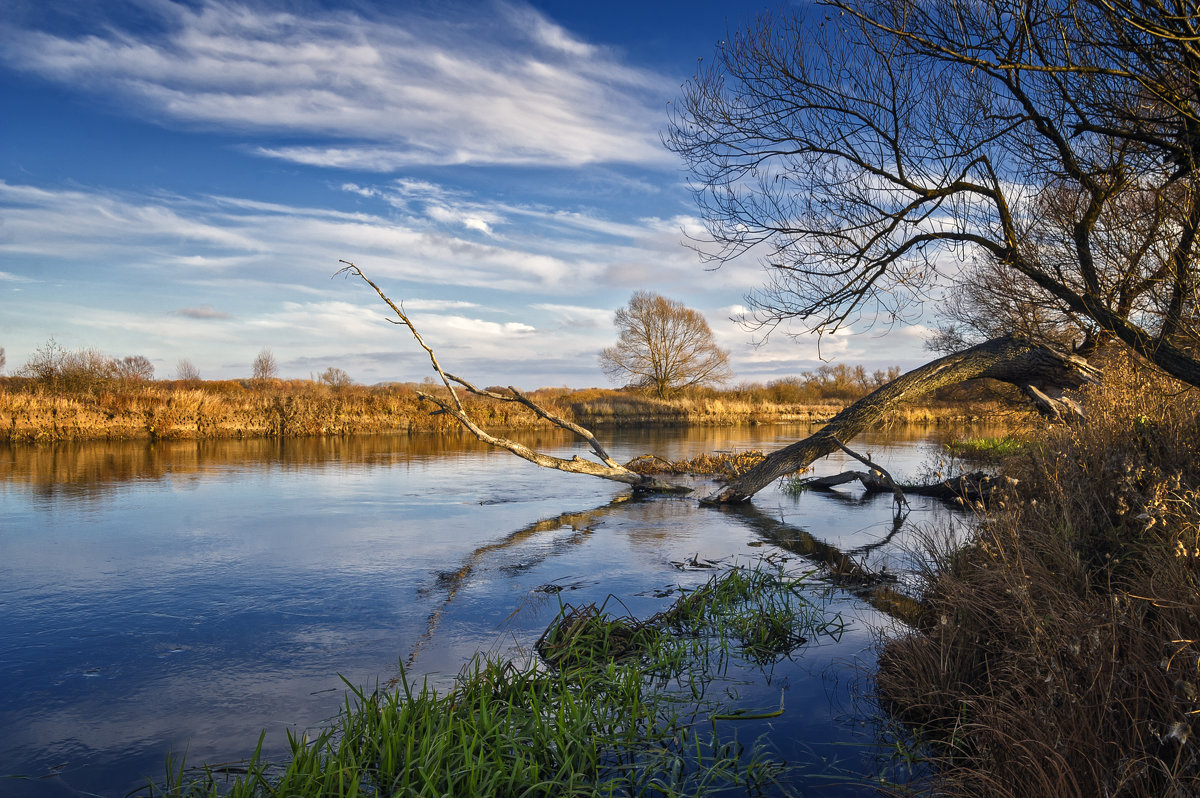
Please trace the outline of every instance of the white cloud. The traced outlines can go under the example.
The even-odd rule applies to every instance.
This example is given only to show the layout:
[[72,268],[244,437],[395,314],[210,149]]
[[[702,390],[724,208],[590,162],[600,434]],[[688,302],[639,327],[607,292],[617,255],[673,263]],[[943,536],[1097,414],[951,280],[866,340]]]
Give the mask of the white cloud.
[[579,330],[586,329],[597,329],[612,330],[614,312],[610,309],[547,303],[533,304],[533,309],[548,313],[563,326]]
[[25,276],[8,273],[10,272],[0,271],[0,281],[19,283],[31,283],[35,281]]
[[145,6],[145,12],[158,15],[164,33],[156,36],[97,25],[93,34],[73,38],[42,31],[5,27],[4,59],[10,67],[103,95],[115,95],[164,120],[260,134],[282,133],[333,139],[321,144],[259,145],[253,149],[262,155],[320,166],[388,171],[415,164],[511,164],[576,166],[597,163],[667,163],[670,159],[657,140],[663,101],[678,89],[671,80],[623,65],[603,50],[581,41],[527,5],[473,6],[469,13],[430,18],[411,10],[374,18],[348,12],[301,15],[254,5],[208,0],[194,6],[164,0]]

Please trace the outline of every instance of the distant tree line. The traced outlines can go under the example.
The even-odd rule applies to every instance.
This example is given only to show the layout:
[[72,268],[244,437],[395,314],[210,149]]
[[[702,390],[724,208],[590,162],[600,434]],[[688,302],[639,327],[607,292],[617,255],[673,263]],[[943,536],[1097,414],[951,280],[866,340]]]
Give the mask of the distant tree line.
[[[724,390],[698,385],[674,387],[673,393],[691,394],[696,392],[726,395],[743,400],[781,404],[795,404],[852,401],[872,391],[900,375],[900,367],[869,371],[863,365],[823,364],[816,370],[761,383],[747,382]],[[68,391],[89,390],[114,382],[129,383],[148,382],[154,379],[155,368],[146,356],[111,357],[95,348],[68,350],[52,339],[36,350],[23,366],[15,370],[14,376],[32,379],[56,390]],[[270,349],[263,348],[253,361],[251,379],[242,381],[244,388],[278,382],[278,365]],[[354,386],[355,382],[345,370],[332,366],[311,377],[311,382],[339,390]],[[191,360],[184,358],[177,362],[173,377],[176,381],[201,382],[201,374]],[[0,371],[5,366],[5,351],[0,347]]]
[[902,370],[897,366],[869,371],[862,365],[839,364],[823,364],[817,370],[774,380],[764,383],[744,383],[731,391],[742,396],[782,404],[800,404],[827,401],[847,402],[862,397],[900,376]]
[[[65,391],[86,390],[111,382],[147,382],[154,379],[155,369],[150,360],[142,355],[112,357],[95,348],[67,349],[51,338],[34,352],[21,368],[14,371],[14,376],[33,379],[50,387]],[[262,348],[251,364],[251,380],[259,384],[276,380],[279,376],[278,362],[269,348]],[[329,367],[320,374],[312,377],[312,381],[334,388],[344,388],[355,382],[346,371],[337,367]],[[197,383],[202,379],[200,371],[190,359],[182,358],[176,364],[174,380]],[[5,350],[0,346],[0,373],[6,365]]]

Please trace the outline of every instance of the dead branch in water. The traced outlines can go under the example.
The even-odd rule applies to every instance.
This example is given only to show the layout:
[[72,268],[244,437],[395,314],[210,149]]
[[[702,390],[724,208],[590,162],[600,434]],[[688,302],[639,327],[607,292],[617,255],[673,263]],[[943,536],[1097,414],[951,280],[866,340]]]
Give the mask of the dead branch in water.
[[[504,449],[523,459],[543,467],[573,473],[580,473],[624,483],[639,491],[687,493],[689,488],[660,480],[650,475],[639,474],[617,463],[589,430],[548,412],[513,387],[509,387],[510,395],[479,389],[468,381],[446,372],[440,364],[433,350],[424,340],[401,306],[395,303],[352,262],[341,260],[346,265],[333,276],[356,276],[370,286],[395,314],[398,319],[387,319],[392,323],[405,326],[429,356],[433,368],[448,391],[449,400],[418,391],[419,398],[437,406],[441,412],[452,416],[477,439],[494,447]],[[577,456],[568,460],[536,451],[510,439],[493,435],[485,431],[470,417],[459,398],[456,385],[473,394],[503,401],[520,403],[551,423],[585,440],[600,459],[600,463]]]
[[[978,378],[991,378],[1019,386],[1041,412],[1056,418],[1070,418],[1080,415],[1080,406],[1063,392],[1094,380],[1096,370],[1080,357],[1006,336],[940,358],[905,374],[844,409],[817,433],[766,456],[760,463],[737,475],[724,487],[701,501],[707,504],[743,503],[776,479],[803,470],[815,460],[841,448],[882,475],[880,479],[892,489],[900,507],[903,497],[884,470],[844,448],[844,444],[869,426],[882,420],[894,407],[943,387]],[[543,467],[598,477],[630,485],[635,491],[685,493],[691,490],[617,463],[589,430],[548,412],[512,386],[506,394],[480,389],[468,381],[446,372],[404,311],[352,262],[341,260],[345,267],[334,274],[360,277],[390,307],[397,317],[388,321],[406,327],[429,356],[432,367],[448,391],[448,399],[418,392],[418,396],[452,417],[479,440]],[[522,404],[549,422],[585,440],[601,462],[576,456],[568,460],[539,452],[514,441],[487,433],[470,417],[459,398],[456,387],[477,395]]]

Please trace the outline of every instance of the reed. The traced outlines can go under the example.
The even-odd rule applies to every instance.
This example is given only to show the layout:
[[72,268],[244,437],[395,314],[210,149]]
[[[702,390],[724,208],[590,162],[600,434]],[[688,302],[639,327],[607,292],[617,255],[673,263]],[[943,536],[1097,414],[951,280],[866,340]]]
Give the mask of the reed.
[[[182,762],[169,762],[166,782],[148,787],[145,794],[172,798],[290,796],[415,796],[689,796],[728,793],[753,796],[769,789],[786,792],[783,765],[759,745],[744,746],[726,726],[747,715],[704,699],[706,684],[719,677],[713,663],[746,654],[750,663],[786,654],[805,642],[802,635],[835,634],[841,625],[803,599],[800,577],[762,563],[728,570],[647,621],[609,615],[603,608],[563,606],[537,647],[542,656],[521,664],[480,657],[473,660],[446,692],[412,684],[402,670],[398,689],[364,690],[350,686],[339,722],[311,740],[289,734],[290,758],[286,764],[272,765],[261,756],[262,738],[250,759],[232,766],[189,768]],[[767,607],[786,617],[787,635],[756,633],[754,620]]]
[[[0,442],[16,443],[132,439],[151,440],[298,437],[396,432],[457,432],[456,422],[447,415],[431,415],[416,392],[439,393],[446,389],[426,384],[336,385],[310,380],[199,381],[98,380],[81,384],[24,377],[0,377]],[[533,398],[554,413],[589,427],[757,424],[787,422],[817,423],[832,418],[846,403],[831,398],[803,403],[777,402],[766,389],[756,392],[743,387],[729,391],[699,390],[664,400],[633,391],[544,389],[531,392]],[[549,424],[521,405],[464,395],[463,402],[483,426],[497,430],[543,429]],[[893,421],[928,424],[977,416],[983,411],[978,404],[945,403],[903,410]]]
[[1127,358],[1117,358],[1107,367],[1104,382],[1085,393],[1086,422],[1042,429],[1037,445],[1005,465],[1021,482],[974,524],[972,543],[959,549],[930,543],[922,613],[913,630],[898,629],[885,640],[877,681],[880,695],[923,741],[919,751],[935,768],[930,794],[986,796],[1180,796],[1200,794],[1200,754],[1194,737],[1200,717],[1200,463],[1195,452],[1200,436],[1200,396]]

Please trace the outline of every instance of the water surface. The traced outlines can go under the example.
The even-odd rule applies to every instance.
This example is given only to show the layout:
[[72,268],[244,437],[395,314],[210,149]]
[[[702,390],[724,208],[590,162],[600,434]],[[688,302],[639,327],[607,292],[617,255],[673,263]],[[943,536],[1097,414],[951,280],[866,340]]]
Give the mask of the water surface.
[[[0,794],[18,796],[121,795],[163,774],[166,754],[186,752],[191,763],[244,759],[264,729],[268,752],[283,751],[286,731],[320,728],[342,707],[345,684],[372,685],[396,677],[402,664],[445,685],[475,652],[487,650],[516,655],[529,649],[562,601],[602,601],[611,592],[639,617],[666,607],[672,587],[699,585],[712,573],[685,563],[728,562],[766,555],[796,559],[789,542],[806,533],[879,567],[904,571],[913,522],[926,523],[945,510],[917,499],[907,527],[891,538],[891,497],[844,493],[789,496],[769,487],[744,509],[702,509],[693,498],[629,499],[623,485],[545,470],[459,437],[365,436],[343,439],[85,444],[72,446],[0,448],[0,684]],[[876,630],[888,620],[855,598],[815,581],[812,596],[849,623],[840,641],[815,641],[772,669],[761,685],[746,685],[737,700],[787,703],[784,717],[739,728],[743,737],[767,733],[782,755],[800,767],[797,789],[823,788],[878,766],[859,693],[872,663]],[[619,461],[650,452],[673,459],[721,449],[776,448],[808,433],[807,428],[766,426],[602,435]],[[922,432],[868,436],[856,443],[899,478],[917,471],[937,445]],[[523,442],[567,456],[587,450],[555,432],[522,437]],[[858,466],[837,455],[817,465],[819,474]]]

